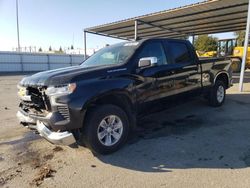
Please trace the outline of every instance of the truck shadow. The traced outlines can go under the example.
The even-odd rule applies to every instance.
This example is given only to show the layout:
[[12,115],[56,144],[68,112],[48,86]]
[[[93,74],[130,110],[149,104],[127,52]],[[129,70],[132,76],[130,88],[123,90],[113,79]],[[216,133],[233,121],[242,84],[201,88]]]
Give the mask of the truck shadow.
[[233,169],[250,167],[250,128],[249,124],[250,120],[249,114],[250,108],[250,94],[238,94],[236,95],[229,95],[224,106],[219,108],[214,108],[208,107],[200,100],[196,100],[192,102],[188,102],[179,106],[164,110],[143,118],[139,120],[138,124],[140,125],[139,129],[133,133],[126,146],[117,152],[107,156],[97,156],[102,162],[123,168],[145,172],[170,172],[176,169],[203,168],[210,168]]

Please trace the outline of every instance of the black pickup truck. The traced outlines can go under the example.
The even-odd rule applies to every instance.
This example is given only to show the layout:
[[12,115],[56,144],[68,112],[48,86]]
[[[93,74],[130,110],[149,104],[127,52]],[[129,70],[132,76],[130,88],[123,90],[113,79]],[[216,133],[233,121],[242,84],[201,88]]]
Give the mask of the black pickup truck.
[[207,59],[199,60],[191,43],[185,40],[167,39],[148,39],[132,42],[125,42],[109,46],[100,50],[78,66],[64,68],[42,72],[24,78],[18,85],[18,93],[21,100],[17,116],[23,125],[36,130],[39,134],[50,142],[55,144],[68,145],[81,141],[93,151],[97,153],[105,154],[113,152],[119,149],[125,142],[128,136],[129,132],[135,128],[138,115],[147,112],[151,105],[157,106],[158,104],[173,98],[177,99],[186,95],[203,95],[207,98],[210,105],[216,107],[220,106],[224,103],[226,91],[232,84],[232,80],[231,61],[223,59]]

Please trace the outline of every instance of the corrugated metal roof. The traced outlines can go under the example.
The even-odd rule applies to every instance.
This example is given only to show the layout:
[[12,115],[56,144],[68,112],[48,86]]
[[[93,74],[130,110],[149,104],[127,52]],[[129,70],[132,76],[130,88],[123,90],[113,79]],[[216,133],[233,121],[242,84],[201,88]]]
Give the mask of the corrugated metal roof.
[[98,34],[125,39],[134,39],[134,34],[135,20],[138,20],[138,37],[143,38],[160,37],[177,38],[187,36],[218,33],[236,31],[241,30],[245,30],[247,20],[248,0],[212,0],[168,10],[167,10],[128,19],[106,24],[85,29],[85,31]]

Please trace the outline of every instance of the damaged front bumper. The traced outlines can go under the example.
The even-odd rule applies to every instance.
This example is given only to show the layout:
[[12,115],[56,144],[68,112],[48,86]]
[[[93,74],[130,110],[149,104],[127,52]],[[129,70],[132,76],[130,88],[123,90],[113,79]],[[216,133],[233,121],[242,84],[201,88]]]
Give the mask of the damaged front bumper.
[[76,140],[73,134],[67,131],[60,132],[58,131],[56,132],[49,129],[41,120],[43,119],[48,121],[49,119],[49,117],[45,117],[38,118],[40,117],[33,118],[21,111],[18,111],[17,114],[17,118],[19,119],[20,123],[24,125],[29,127],[29,128],[37,130],[40,135],[41,136],[50,142],[57,145],[70,145],[76,142]]
[[70,145],[76,142],[75,138],[74,138],[73,134],[67,131],[61,132],[54,132],[47,128],[43,122],[37,121],[37,130],[42,137],[43,137],[50,142],[57,145]]
[[22,112],[18,111],[16,115],[20,123],[21,123],[25,126],[30,126],[28,127],[33,128],[36,123],[36,121],[30,117],[23,114]]

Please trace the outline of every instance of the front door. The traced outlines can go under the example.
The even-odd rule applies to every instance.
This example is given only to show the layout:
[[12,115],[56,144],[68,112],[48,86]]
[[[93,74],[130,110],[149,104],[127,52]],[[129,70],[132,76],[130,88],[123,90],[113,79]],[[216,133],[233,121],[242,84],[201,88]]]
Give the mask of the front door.
[[[166,74],[166,70],[164,68],[168,61],[164,50],[163,43],[159,40],[155,40],[157,41],[151,41],[144,44],[141,48],[136,58],[136,62],[138,65],[139,60],[142,58],[152,57],[156,57],[157,59],[157,64],[153,66],[148,67],[138,68],[137,80],[138,84],[136,84],[137,96],[137,100],[139,103],[143,103],[153,101],[159,98],[159,96],[162,91],[159,90],[159,81],[161,82],[169,82],[169,84],[168,88],[173,87],[173,79],[170,74]],[[172,80],[168,80],[168,77],[172,79]],[[166,83],[165,84],[164,88],[166,85]],[[163,80],[160,79],[163,78]]]

